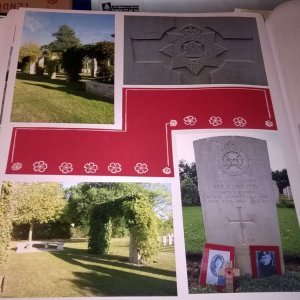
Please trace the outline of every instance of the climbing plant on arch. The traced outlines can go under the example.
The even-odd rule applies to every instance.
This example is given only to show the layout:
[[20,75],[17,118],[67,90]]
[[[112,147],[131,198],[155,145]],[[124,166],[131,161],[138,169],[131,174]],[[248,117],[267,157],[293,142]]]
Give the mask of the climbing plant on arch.
[[123,216],[129,229],[130,235],[130,246],[129,261],[135,263],[146,263],[151,257],[157,253],[158,249],[158,219],[153,209],[151,201],[146,197],[144,195],[138,194],[117,199],[113,201],[95,205],[91,212],[90,220],[89,243],[88,247],[91,253],[100,254],[108,253],[110,247],[111,229],[111,219],[118,217]]

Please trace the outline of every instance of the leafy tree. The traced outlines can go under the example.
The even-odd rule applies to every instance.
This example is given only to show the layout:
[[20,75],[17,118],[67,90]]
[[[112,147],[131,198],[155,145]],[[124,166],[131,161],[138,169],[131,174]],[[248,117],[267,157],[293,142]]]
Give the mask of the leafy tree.
[[38,58],[41,56],[42,52],[41,48],[38,44],[33,42],[29,42],[22,45],[20,48],[19,54],[18,61],[23,72],[27,72],[29,69],[30,64],[33,63],[37,62]]
[[72,28],[65,24],[60,26],[57,32],[53,33],[52,32],[52,36],[56,38],[53,42],[49,43],[46,47],[51,51],[54,52],[65,52],[68,48],[75,47],[79,47],[81,44],[80,39],[76,37],[76,33],[75,32]]
[[114,42],[104,41],[103,42],[99,42],[94,45],[92,54],[93,58],[96,58],[98,62],[105,61],[108,63],[113,64],[114,64]]
[[179,173],[181,190],[182,204],[185,205],[200,205],[200,198],[198,188],[197,172],[196,167],[196,162],[188,163],[184,160],[180,160],[179,163]]
[[24,62],[22,61],[26,60],[30,62],[36,62],[39,57],[42,53],[42,51],[40,47],[37,43],[31,42],[23,44],[20,48],[18,60],[20,61],[18,62]]
[[[12,201],[11,194],[12,188],[12,184],[8,182],[2,183],[0,199],[0,279],[4,271],[4,265],[6,261],[7,255],[8,246],[11,239],[12,223],[14,207],[14,201]],[[1,286],[1,280],[0,283]]]
[[62,214],[65,208],[66,204],[63,187],[57,183],[46,182],[48,183],[30,183],[32,184],[24,183],[16,184],[13,189],[14,197],[16,200],[16,210],[14,216],[14,220],[16,224],[30,224],[30,228],[28,237],[29,241],[32,241],[32,236],[35,223],[47,223],[58,219]]
[[180,181],[182,181],[187,177],[191,179],[196,186],[198,185],[197,177],[196,164],[195,162],[190,163],[190,164],[188,163],[184,160],[180,160],[179,163],[179,171]]
[[190,177],[187,177],[183,179],[180,184],[181,188],[181,193],[182,205],[185,206],[196,205],[200,205],[200,198],[197,186],[195,185],[193,181]]
[[160,218],[167,217],[166,218],[171,216],[171,199],[170,192],[161,185],[156,184],[124,183],[81,183],[72,187],[67,190],[68,206],[68,214],[70,223],[75,223],[75,225],[79,225],[86,224],[89,218],[92,207],[96,204],[100,204],[112,201],[115,199],[138,194],[143,194],[152,202],[155,212],[162,217]]
[[289,180],[288,176],[287,171],[288,170],[284,169],[280,171],[279,170],[273,171],[272,172],[272,178],[276,183],[279,189],[279,193],[282,194],[285,187],[290,186]]
[[80,75],[79,75],[83,67],[83,60],[85,56],[85,54],[82,47],[69,47],[62,55],[62,65],[67,75],[70,82],[76,82],[80,79]]

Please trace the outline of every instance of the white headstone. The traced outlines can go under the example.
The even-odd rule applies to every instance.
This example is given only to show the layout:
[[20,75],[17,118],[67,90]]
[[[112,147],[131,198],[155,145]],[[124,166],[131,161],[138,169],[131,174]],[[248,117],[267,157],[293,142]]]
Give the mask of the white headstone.
[[167,245],[167,237],[166,236],[162,236],[162,245],[165,246]]
[[269,160],[266,142],[255,138],[234,136],[222,136],[196,140],[194,144],[199,189],[205,228],[206,238],[207,243],[221,244],[235,247],[235,266],[241,270],[241,274],[252,274],[249,249],[249,245],[266,245],[279,246],[282,260],[282,254],[278,220]]

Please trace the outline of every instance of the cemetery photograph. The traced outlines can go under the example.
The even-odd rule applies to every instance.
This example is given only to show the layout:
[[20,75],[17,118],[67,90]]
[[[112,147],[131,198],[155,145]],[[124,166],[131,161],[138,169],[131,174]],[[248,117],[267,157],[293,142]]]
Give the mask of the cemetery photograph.
[[171,190],[170,184],[142,183],[107,183],[96,182],[74,183],[40,182],[3,182],[1,189],[0,214],[0,275],[1,297],[15,298],[44,297],[133,296],[177,296]]
[[13,98],[11,117],[11,122],[58,123],[105,124],[114,124],[114,51],[115,21],[113,15],[75,14],[70,13],[44,12],[25,12],[24,22],[18,58],[15,86]]
[[200,130],[190,135],[178,133],[175,137],[179,170],[188,280],[190,294],[236,292],[244,293],[251,292],[300,292],[300,230],[288,176],[280,143],[276,132],[248,130],[222,130],[212,133]]

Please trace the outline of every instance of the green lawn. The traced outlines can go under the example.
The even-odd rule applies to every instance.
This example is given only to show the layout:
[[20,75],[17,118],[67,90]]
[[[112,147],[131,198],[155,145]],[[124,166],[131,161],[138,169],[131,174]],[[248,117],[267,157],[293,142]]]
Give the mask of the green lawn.
[[17,254],[14,249],[10,249],[6,270],[4,290],[2,297],[70,297],[103,296],[157,296],[176,295],[175,259],[174,254],[174,248],[172,246],[161,248],[158,256],[147,266],[136,266],[128,263],[128,238],[112,239],[112,252],[108,255],[99,256],[90,254],[86,251],[87,243],[65,243],[65,251],[53,252],[45,252]]
[[[201,253],[203,246],[205,242],[205,237],[203,221],[201,207],[194,206],[192,207],[183,207],[183,215],[184,227],[186,250],[189,253]],[[289,208],[277,208],[280,226],[282,244],[283,248],[283,254],[296,255],[300,256],[300,231],[296,213],[295,209]]]
[[57,79],[50,79],[45,75],[41,76],[18,73],[17,76],[14,94],[11,118],[11,122],[38,122],[61,123],[75,123],[98,124],[112,124],[114,121],[114,104],[108,101],[105,101],[85,92],[85,85],[83,81],[76,83],[68,83],[62,75]]

